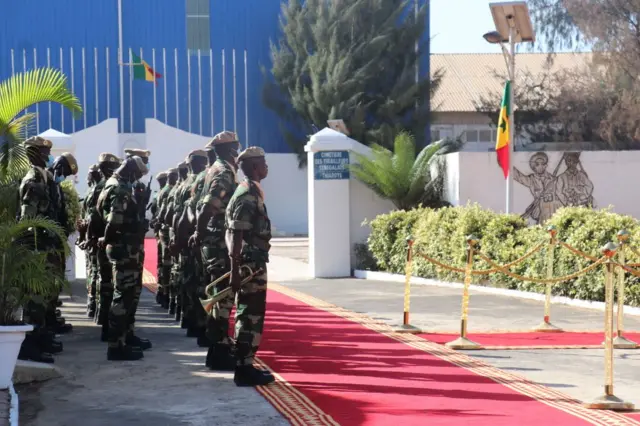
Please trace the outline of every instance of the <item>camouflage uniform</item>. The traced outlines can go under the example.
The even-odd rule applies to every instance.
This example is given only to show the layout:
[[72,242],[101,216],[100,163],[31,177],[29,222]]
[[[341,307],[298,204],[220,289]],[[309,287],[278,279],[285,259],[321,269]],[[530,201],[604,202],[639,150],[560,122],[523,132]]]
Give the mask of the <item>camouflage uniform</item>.
[[[179,257],[168,250],[171,257],[171,268],[169,274],[168,284],[169,296],[169,314],[172,315],[177,314],[179,317],[181,310],[181,304],[179,292],[181,288],[180,277],[180,270]],[[168,213],[173,211],[173,206],[178,195],[181,190],[184,181],[179,181],[168,193],[166,201],[162,209]],[[175,231],[172,223],[165,223],[169,237],[169,242],[175,240]],[[185,166],[187,165],[181,162],[180,166]]]
[[[97,288],[99,280],[99,264],[96,250],[88,246],[85,251],[85,256],[87,271],[87,288],[88,294],[87,309],[90,315],[95,314],[97,303]],[[93,183],[88,189],[83,200],[81,208],[81,216],[84,220],[88,220],[89,201],[93,199],[93,195],[95,191],[97,183]]]
[[107,226],[112,224],[119,227],[119,233],[117,242],[108,241],[106,248],[106,254],[112,266],[115,287],[108,320],[109,324],[108,342],[110,348],[124,347],[130,330],[130,319],[135,308],[135,299],[141,272],[139,267],[141,254],[139,250],[140,215],[131,187],[124,179],[114,174],[106,183],[98,202],[98,207]]
[[[161,249],[161,244],[159,232],[155,232],[154,228],[154,232],[156,239],[156,250],[157,266],[156,271],[157,281],[161,282],[162,266],[161,260],[162,256]],[[158,206],[160,193],[164,187],[164,185],[156,194],[152,201],[150,206],[151,216],[151,223],[155,224],[159,210]],[[155,176],[157,181],[158,181],[167,179],[167,175],[164,171]],[[156,296],[156,301],[159,301],[159,297],[161,293],[161,288],[159,287]]]
[[133,242],[137,244],[138,260],[138,280],[136,284],[136,289],[134,298],[133,307],[130,313],[129,324],[129,334],[133,335],[135,320],[135,316],[143,286],[144,263],[145,255],[144,243],[146,233],[149,228],[149,221],[146,217],[146,207],[149,201],[150,195],[149,186],[140,181],[135,181],[133,188],[133,195],[138,211],[138,232]]
[[[236,172],[233,166],[221,159],[217,159],[207,172],[200,203],[212,205],[214,213],[207,225],[206,234],[202,236],[202,260],[211,282],[229,271],[230,265],[228,251],[225,240],[225,210],[237,186]],[[212,344],[220,343],[229,345],[229,318],[234,301],[233,294],[214,305],[210,316],[207,320],[207,336]],[[223,280],[214,290],[214,295],[228,287],[228,280]]]
[[[159,223],[158,239],[160,244],[158,260],[159,269],[158,270],[158,283],[159,287],[158,291],[164,295],[169,295],[169,285],[172,262],[171,254],[169,250],[170,237],[169,232],[169,227],[163,223]],[[175,186],[169,182],[159,191],[155,200],[157,208],[156,220],[160,221],[165,208],[169,195]],[[165,304],[168,298],[162,299]],[[162,306],[168,309],[168,306]]]
[[243,231],[242,264],[248,266],[255,272],[263,270],[248,283],[244,285],[237,295],[235,323],[236,357],[238,366],[247,366],[252,365],[262,337],[266,305],[267,273],[268,254],[270,249],[271,225],[269,220],[262,190],[258,182],[245,179],[237,188],[226,210],[226,225],[228,230]]

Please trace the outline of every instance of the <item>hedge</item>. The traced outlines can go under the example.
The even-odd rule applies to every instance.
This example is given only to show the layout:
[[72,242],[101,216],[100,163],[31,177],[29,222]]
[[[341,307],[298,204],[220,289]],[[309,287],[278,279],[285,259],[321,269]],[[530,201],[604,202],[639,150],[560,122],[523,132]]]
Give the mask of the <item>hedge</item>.
[[[520,216],[499,214],[474,204],[465,206],[436,209],[421,208],[409,211],[396,211],[379,216],[369,223],[372,231],[368,240],[368,247],[380,271],[404,274],[407,249],[407,238],[411,236],[414,240],[414,253],[421,253],[456,267],[463,268],[466,260],[466,236],[472,234],[478,237],[480,250],[500,265],[517,259],[540,243],[549,241],[549,235],[542,226],[529,226]],[[545,225],[555,225],[558,239],[592,256],[601,257],[600,248],[608,242],[615,241],[617,232],[624,228],[631,233],[631,245],[640,247],[640,224],[632,217],[612,213],[609,209],[599,210],[577,207],[560,208]],[[573,298],[598,301],[604,301],[604,267],[600,267],[582,276],[553,286],[553,294]],[[499,273],[486,276],[474,276],[474,284],[544,293],[544,285],[520,281]],[[556,247],[554,255],[554,272],[556,276],[571,274],[589,265],[590,261],[575,255],[565,248]],[[422,258],[415,256],[414,274],[421,277],[461,282],[462,274],[437,267]],[[546,246],[541,251],[510,270],[521,275],[542,278],[546,277]],[[640,279],[626,274],[626,303],[635,306],[640,306]],[[490,266],[477,257],[474,264],[475,269],[486,269]],[[628,262],[640,262],[638,258],[627,251]]]

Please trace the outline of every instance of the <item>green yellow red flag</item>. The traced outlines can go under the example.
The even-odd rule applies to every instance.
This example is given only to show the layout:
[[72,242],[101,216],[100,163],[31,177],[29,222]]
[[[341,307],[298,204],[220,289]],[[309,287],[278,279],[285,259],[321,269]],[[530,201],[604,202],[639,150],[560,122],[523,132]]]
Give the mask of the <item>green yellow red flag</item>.
[[133,78],[157,83],[157,79],[162,77],[162,75],[158,73],[147,63],[138,56],[132,52],[133,68]]
[[505,179],[508,177],[510,169],[510,151],[509,146],[512,141],[510,139],[510,124],[509,120],[510,114],[510,81],[507,81],[505,87],[500,112],[498,124],[496,147],[495,147],[498,163],[503,171]]

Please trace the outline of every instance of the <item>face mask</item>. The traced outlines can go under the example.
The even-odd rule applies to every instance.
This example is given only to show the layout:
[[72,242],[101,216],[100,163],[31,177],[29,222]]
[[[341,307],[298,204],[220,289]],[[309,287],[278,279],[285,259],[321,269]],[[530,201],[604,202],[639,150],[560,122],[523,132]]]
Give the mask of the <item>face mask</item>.
[[49,168],[52,166],[55,160],[55,159],[50,153],[46,162],[46,167]]
[[58,183],[60,183],[64,181],[65,179],[65,177],[63,176],[56,176],[55,178],[55,182]]
[[146,165],[148,171],[150,171],[150,163],[149,161]]

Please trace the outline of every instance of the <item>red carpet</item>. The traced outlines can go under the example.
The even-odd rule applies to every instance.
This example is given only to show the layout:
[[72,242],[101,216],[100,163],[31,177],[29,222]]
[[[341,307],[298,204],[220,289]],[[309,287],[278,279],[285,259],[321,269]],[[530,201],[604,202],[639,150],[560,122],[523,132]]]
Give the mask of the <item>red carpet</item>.
[[158,261],[157,244],[155,238],[146,238],[144,242],[145,256],[144,266],[147,271],[153,275],[153,277],[157,279],[157,267]]
[[[294,425],[334,425],[350,426],[373,425],[413,425],[536,426],[547,423],[565,426],[594,424],[599,425],[639,425],[633,419],[613,413],[584,409],[578,402],[556,391],[532,383],[521,377],[502,371],[469,357],[412,335],[393,334],[388,327],[376,323],[362,315],[349,312],[277,285],[270,285],[266,324],[258,362],[272,370],[278,379],[276,383],[256,389]],[[154,256],[149,256],[152,245],[147,248],[145,267],[155,274]]]
[[[601,347],[604,337],[604,332],[574,332],[552,333],[528,332],[521,332],[515,333],[502,332],[498,333],[479,333],[477,334],[469,333],[468,338],[488,349],[505,349],[546,348],[550,349],[567,348]],[[417,336],[439,344],[444,344],[457,338],[458,334],[422,333]],[[625,337],[636,342],[640,342],[640,333],[636,332],[624,333]]]

